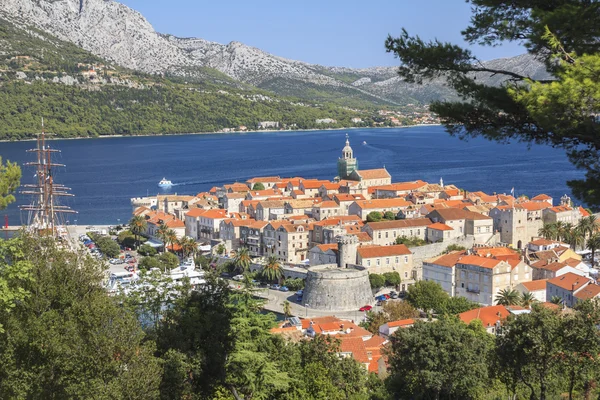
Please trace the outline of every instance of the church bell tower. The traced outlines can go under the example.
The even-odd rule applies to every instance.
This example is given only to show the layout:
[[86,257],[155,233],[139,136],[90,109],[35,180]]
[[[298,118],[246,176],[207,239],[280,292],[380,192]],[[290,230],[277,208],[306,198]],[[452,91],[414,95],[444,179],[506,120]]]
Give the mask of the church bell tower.
[[348,179],[352,172],[358,169],[358,164],[357,160],[353,156],[353,151],[349,143],[349,137],[346,133],[346,141],[345,146],[342,150],[342,156],[338,160],[338,175],[340,179]]

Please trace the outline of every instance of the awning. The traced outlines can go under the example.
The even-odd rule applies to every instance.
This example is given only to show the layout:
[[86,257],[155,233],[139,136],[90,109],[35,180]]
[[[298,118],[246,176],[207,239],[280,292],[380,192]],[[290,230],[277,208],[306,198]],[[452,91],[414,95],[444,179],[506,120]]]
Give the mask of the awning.
[[145,244],[149,245],[154,248],[160,248],[164,246],[163,242],[157,240],[151,239],[150,239],[143,244]]

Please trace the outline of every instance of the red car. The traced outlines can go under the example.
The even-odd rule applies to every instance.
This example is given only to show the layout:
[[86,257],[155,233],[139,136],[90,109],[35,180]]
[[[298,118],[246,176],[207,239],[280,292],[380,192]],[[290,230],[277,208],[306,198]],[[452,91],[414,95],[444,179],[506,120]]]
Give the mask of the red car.
[[372,308],[372,306],[368,305],[366,305],[362,307],[358,310],[362,312],[363,311],[370,311]]

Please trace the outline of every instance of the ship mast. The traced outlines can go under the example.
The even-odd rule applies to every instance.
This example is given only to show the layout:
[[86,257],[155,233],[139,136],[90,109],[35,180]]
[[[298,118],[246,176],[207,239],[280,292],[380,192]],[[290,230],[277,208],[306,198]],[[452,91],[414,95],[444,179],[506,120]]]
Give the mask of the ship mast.
[[25,189],[19,193],[32,196],[32,203],[20,206],[21,210],[30,212],[29,225],[30,229],[36,233],[45,234],[56,237],[60,236],[65,232],[60,232],[57,228],[62,225],[62,216],[65,214],[74,214],[78,213],[69,207],[57,204],[57,199],[61,197],[71,197],[75,195],[69,193],[70,188],[54,182],[53,167],[64,167],[65,165],[52,162],[52,155],[61,151],[54,149],[47,144],[43,121],[42,118],[42,129],[41,133],[37,135],[37,147],[26,151],[36,153],[36,162],[25,163],[26,166],[35,166],[36,170],[36,183],[23,185]]

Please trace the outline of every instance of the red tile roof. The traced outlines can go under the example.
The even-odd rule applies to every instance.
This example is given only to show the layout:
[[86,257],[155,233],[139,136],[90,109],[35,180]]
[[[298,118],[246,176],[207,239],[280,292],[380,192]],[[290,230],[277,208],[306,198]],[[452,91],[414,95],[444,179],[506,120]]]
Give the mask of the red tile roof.
[[387,185],[376,186],[372,188],[376,190],[387,191],[393,191],[397,192],[402,191],[412,191],[427,185],[429,183],[419,180],[415,181],[405,182],[394,183]]
[[507,318],[510,314],[509,310],[505,306],[501,305],[494,306],[490,306],[475,309],[459,314],[460,319],[467,324],[476,319],[478,319],[483,323],[484,327],[489,327],[494,325],[497,321],[501,321]]
[[548,280],[548,283],[566,290],[571,291],[575,290],[576,291],[580,288],[588,284],[591,280],[585,277],[578,275],[574,273],[569,272],[565,274],[552,279]]
[[575,295],[578,299],[585,300],[592,299],[597,297],[600,296],[600,285],[592,284],[590,284],[585,287],[576,293]]
[[439,223],[434,223],[428,226],[427,225],[427,229],[432,229],[440,231],[446,231],[455,230],[449,226],[445,224],[441,223],[437,222]]
[[413,320],[415,319],[405,319],[401,320],[398,320],[390,322],[387,323],[388,327],[403,327],[413,325],[415,321]]
[[357,174],[364,180],[378,179],[382,179],[391,178],[391,176],[388,171],[384,168],[379,168],[381,169],[360,170],[356,170]]
[[534,201],[540,201],[551,200],[553,199],[549,196],[545,194],[540,194],[530,199]]
[[454,251],[447,254],[435,257],[424,261],[430,264],[432,264],[450,268],[455,266],[460,259],[466,255],[466,251]]
[[496,267],[500,263],[504,261],[492,258],[482,257],[474,255],[467,255],[459,260],[457,264],[469,265],[473,265],[478,266],[484,268],[492,268]]
[[191,217],[198,217],[202,215],[209,210],[199,208],[195,208],[190,210],[184,215]]
[[537,280],[526,282],[522,282],[521,284],[530,292],[546,290],[547,279],[540,279],[542,280]]
[[403,255],[409,255],[413,253],[404,245],[400,244],[401,245],[381,246],[363,246],[358,248],[358,253],[363,259],[367,258],[382,257],[394,256]]

